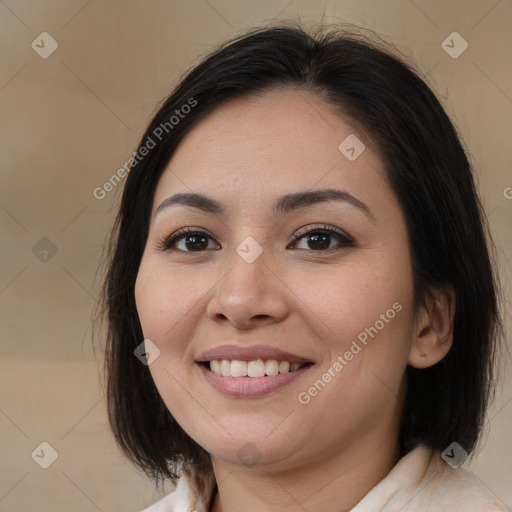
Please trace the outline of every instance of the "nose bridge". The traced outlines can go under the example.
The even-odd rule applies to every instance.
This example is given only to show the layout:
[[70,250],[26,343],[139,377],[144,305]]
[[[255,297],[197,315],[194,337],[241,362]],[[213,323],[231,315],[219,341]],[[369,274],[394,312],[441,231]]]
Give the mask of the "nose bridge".
[[280,317],[285,313],[286,305],[283,293],[274,272],[269,268],[271,256],[268,248],[264,249],[253,236],[246,236],[226,259],[227,272],[223,272],[224,276],[215,288],[213,300],[209,303],[209,315],[221,315],[236,323],[247,323],[254,317]]
[[264,250],[263,246],[252,236],[247,236],[233,249],[235,249],[228,259],[228,264],[230,271],[225,277],[225,281],[224,292],[237,295],[240,294],[247,300],[261,294],[265,287],[268,287],[269,272],[266,267],[269,262],[269,258],[268,249]]

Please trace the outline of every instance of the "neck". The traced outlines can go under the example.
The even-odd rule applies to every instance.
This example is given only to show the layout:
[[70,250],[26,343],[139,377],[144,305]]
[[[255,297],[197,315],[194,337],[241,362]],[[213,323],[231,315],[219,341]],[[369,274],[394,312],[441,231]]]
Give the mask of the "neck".
[[397,461],[396,443],[382,443],[382,439],[376,439],[372,442],[363,437],[359,442],[352,443],[338,452],[331,453],[327,458],[324,454],[315,460],[309,460],[302,466],[287,469],[241,468],[212,457],[212,464],[218,486],[218,491],[213,503],[212,512],[250,512],[295,511],[299,508],[313,512],[332,510],[336,512],[345,512],[350,510],[374,487],[387,475]]

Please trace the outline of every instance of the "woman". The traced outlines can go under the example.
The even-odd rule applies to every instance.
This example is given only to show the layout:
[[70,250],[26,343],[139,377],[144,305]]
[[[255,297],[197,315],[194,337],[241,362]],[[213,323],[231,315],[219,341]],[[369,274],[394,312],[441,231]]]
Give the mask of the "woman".
[[472,473],[459,467],[475,448],[492,388],[494,355],[501,330],[496,276],[490,261],[485,218],[466,156],[454,128],[431,90],[408,66],[390,52],[358,36],[328,30],[311,36],[299,27],[285,26],[255,30],[218,48],[185,77],[155,115],[141,141],[127,179],[111,245],[112,256],[103,294],[109,329],[106,363],[110,422],[117,441],[129,458],[150,476],[178,481],[177,490],[146,511],[332,510],[337,511],[498,511],[506,508]]

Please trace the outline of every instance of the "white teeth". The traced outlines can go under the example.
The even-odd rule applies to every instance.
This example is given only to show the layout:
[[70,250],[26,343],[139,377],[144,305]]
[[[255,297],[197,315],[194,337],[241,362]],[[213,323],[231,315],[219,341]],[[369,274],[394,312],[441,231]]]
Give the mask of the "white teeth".
[[265,364],[265,373],[270,376],[277,375],[279,372],[279,365],[277,361],[275,360],[267,360]]
[[289,371],[290,367],[290,363],[286,361],[281,361],[279,364],[278,371],[279,369],[279,373],[286,373]]
[[220,364],[220,366],[221,374],[224,376],[230,376],[230,369],[231,365],[230,361],[226,360],[222,360]]
[[268,360],[264,361],[259,359],[247,362],[238,360],[214,360],[210,361],[210,369],[215,373],[223,376],[242,377],[247,376],[257,378],[267,375],[271,376],[284,373],[292,372],[298,370],[302,365],[298,363],[290,363],[286,361]]
[[243,361],[233,360],[232,362],[231,360],[230,372],[230,376],[237,377],[241,377],[246,376],[248,372],[248,368],[247,363]]
[[221,374],[221,365],[219,360],[214,360],[210,361],[210,369],[214,372],[218,374]]
[[253,361],[249,361],[247,364],[247,375],[250,377],[263,377],[265,374],[265,365],[263,361],[261,360],[257,360]]

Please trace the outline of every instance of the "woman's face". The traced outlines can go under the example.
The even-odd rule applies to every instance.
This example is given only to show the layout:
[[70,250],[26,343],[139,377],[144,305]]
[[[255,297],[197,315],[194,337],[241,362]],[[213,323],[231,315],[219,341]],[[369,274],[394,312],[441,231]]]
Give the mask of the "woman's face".
[[[398,203],[384,177],[383,164],[365,137],[315,94],[286,89],[232,101],[216,109],[185,137],[162,176],[156,189],[149,233],[135,288],[137,309],[144,334],[161,352],[148,367],[164,402],[183,429],[215,458],[233,464],[268,464],[267,468],[284,468],[309,463],[359,448],[356,459],[385,442],[396,442],[405,372],[413,335],[412,273],[406,225]],[[267,376],[223,376],[212,372],[203,361],[212,359],[244,361],[240,363],[219,363],[224,373],[285,372]],[[310,194],[327,189],[342,192],[335,200],[281,199],[294,194]],[[211,203],[166,201],[174,194],[203,194],[221,208],[212,213]],[[295,359],[311,363],[296,372],[286,373],[286,362]],[[184,235],[169,243],[170,237],[183,229],[204,233]],[[221,346],[224,353],[204,354]]]

